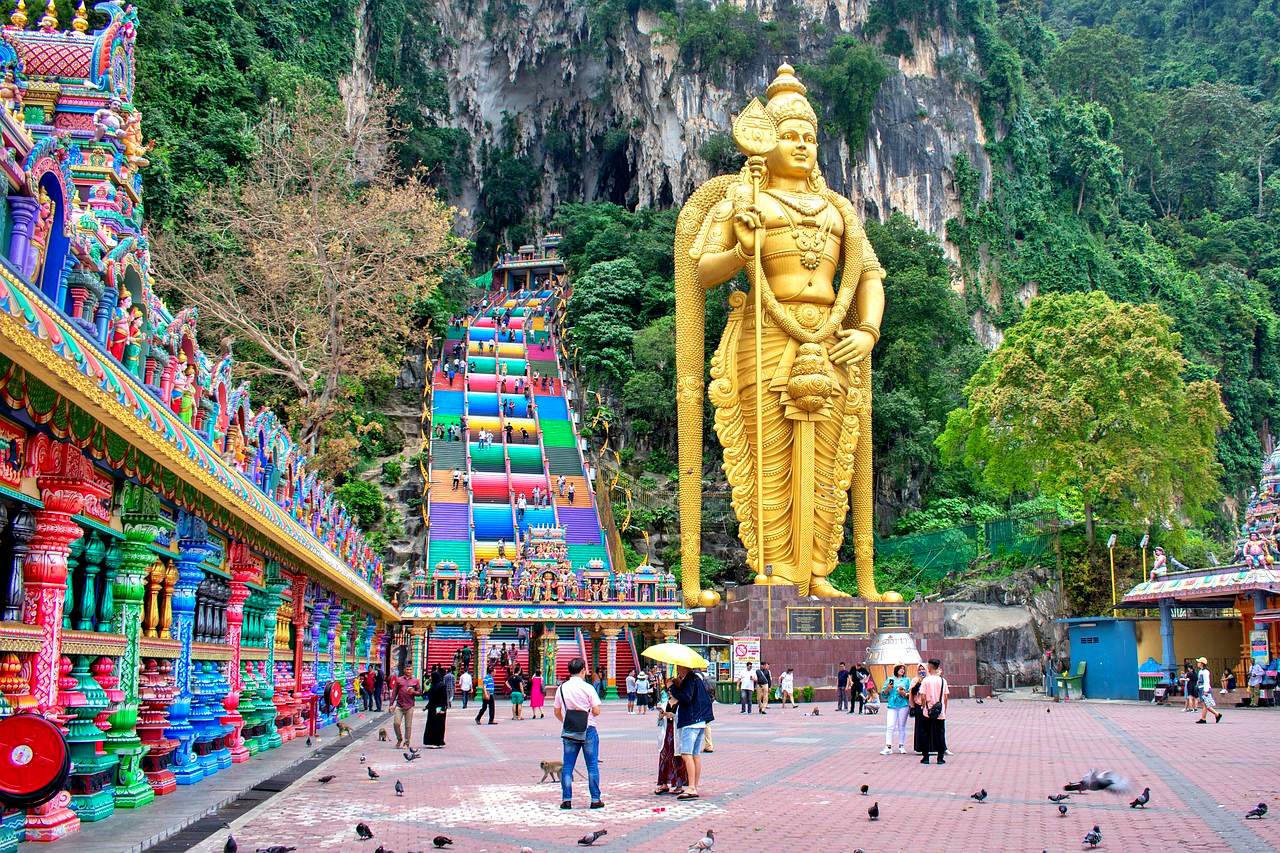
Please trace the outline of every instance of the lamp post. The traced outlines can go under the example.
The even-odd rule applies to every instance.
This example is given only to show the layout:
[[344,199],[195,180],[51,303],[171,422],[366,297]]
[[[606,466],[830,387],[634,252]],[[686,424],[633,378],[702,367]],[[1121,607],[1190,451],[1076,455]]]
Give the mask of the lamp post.
[[772,585],[771,580],[773,573],[773,568],[771,564],[766,564],[764,571],[765,576],[767,580],[767,638],[772,640],[772,614],[771,595]]
[[1142,553],[1142,562],[1144,582],[1148,581],[1146,555],[1146,551],[1149,541],[1149,534],[1144,533],[1139,546]]
[[1111,587],[1113,603],[1113,614],[1117,603],[1116,582],[1114,564],[1114,548],[1117,537],[1113,532],[1107,542],[1109,557],[1111,580]]

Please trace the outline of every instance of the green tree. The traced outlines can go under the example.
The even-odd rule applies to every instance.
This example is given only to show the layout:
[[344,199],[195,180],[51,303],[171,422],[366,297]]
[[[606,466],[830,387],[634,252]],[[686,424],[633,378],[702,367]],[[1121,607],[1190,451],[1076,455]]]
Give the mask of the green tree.
[[849,35],[842,35],[837,38],[820,63],[802,68],[800,73],[817,91],[819,104],[828,125],[843,136],[853,156],[860,156],[869,125],[871,112],[881,85],[889,73],[884,57],[878,48]]
[[1185,360],[1179,351],[1180,336],[1171,330],[1172,320],[1155,306],[1117,303],[1101,292],[1043,295],[1031,301],[1020,323],[1009,329],[1001,345],[987,358],[967,386],[968,405],[952,412],[938,443],[946,459],[962,460],[978,469],[984,481],[1003,495],[1037,491],[1051,497],[1082,496],[1088,542],[1093,542],[1095,512],[1116,520],[1160,524],[1172,520],[1176,509],[1194,517],[1218,494],[1221,469],[1214,456],[1216,436],[1229,420],[1216,383],[1208,380],[1184,382]]
[[1067,98],[1059,106],[1056,118],[1060,134],[1053,149],[1056,155],[1056,172],[1064,183],[1077,187],[1074,212],[1078,216],[1083,210],[1087,198],[1092,199],[1095,207],[1114,206],[1115,196],[1120,190],[1123,177],[1123,158],[1119,147],[1110,141],[1113,125],[1111,114],[1099,103]]
[[1261,113],[1246,96],[1241,87],[1227,83],[1201,83],[1170,94],[1164,119],[1160,122],[1159,149],[1161,167],[1153,182],[1153,195],[1161,213],[1177,215],[1185,210],[1194,213],[1218,201],[1219,174],[1242,172],[1254,163],[1265,140],[1265,124]]
[[374,484],[359,480],[351,480],[335,488],[335,497],[345,505],[363,530],[370,530],[383,519],[385,512],[384,502],[381,492]]

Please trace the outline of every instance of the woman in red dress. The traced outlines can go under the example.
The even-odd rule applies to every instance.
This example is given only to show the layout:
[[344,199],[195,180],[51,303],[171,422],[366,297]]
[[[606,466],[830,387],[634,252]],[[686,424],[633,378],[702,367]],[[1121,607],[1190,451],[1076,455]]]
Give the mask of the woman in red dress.
[[657,787],[654,793],[658,795],[672,794],[677,795],[682,793],[687,780],[685,764],[675,753],[674,733],[675,729],[675,702],[668,702],[666,708],[659,710],[660,751],[659,755]]

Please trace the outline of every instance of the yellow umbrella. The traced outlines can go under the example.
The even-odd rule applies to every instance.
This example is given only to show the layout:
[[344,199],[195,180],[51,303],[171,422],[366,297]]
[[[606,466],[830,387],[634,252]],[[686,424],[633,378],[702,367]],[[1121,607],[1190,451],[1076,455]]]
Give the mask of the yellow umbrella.
[[647,648],[642,652],[642,656],[664,663],[685,667],[689,669],[704,669],[708,667],[708,661],[692,648],[678,643],[662,643]]

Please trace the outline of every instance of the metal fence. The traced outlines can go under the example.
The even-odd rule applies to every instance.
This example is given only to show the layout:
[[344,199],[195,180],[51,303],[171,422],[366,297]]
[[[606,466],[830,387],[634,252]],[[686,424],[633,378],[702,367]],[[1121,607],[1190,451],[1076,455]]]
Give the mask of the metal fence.
[[1041,517],[1026,518],[1004,517],[981,524],[972,524],[903,536],[876,539],[877,557],[905,557],[926,576],[939,577],[965,569],[981,556],[1003,557],[1020,554],[1028,558],[1036,557],[1050,545],[1052,535],[1047,531],[1053,519]]

